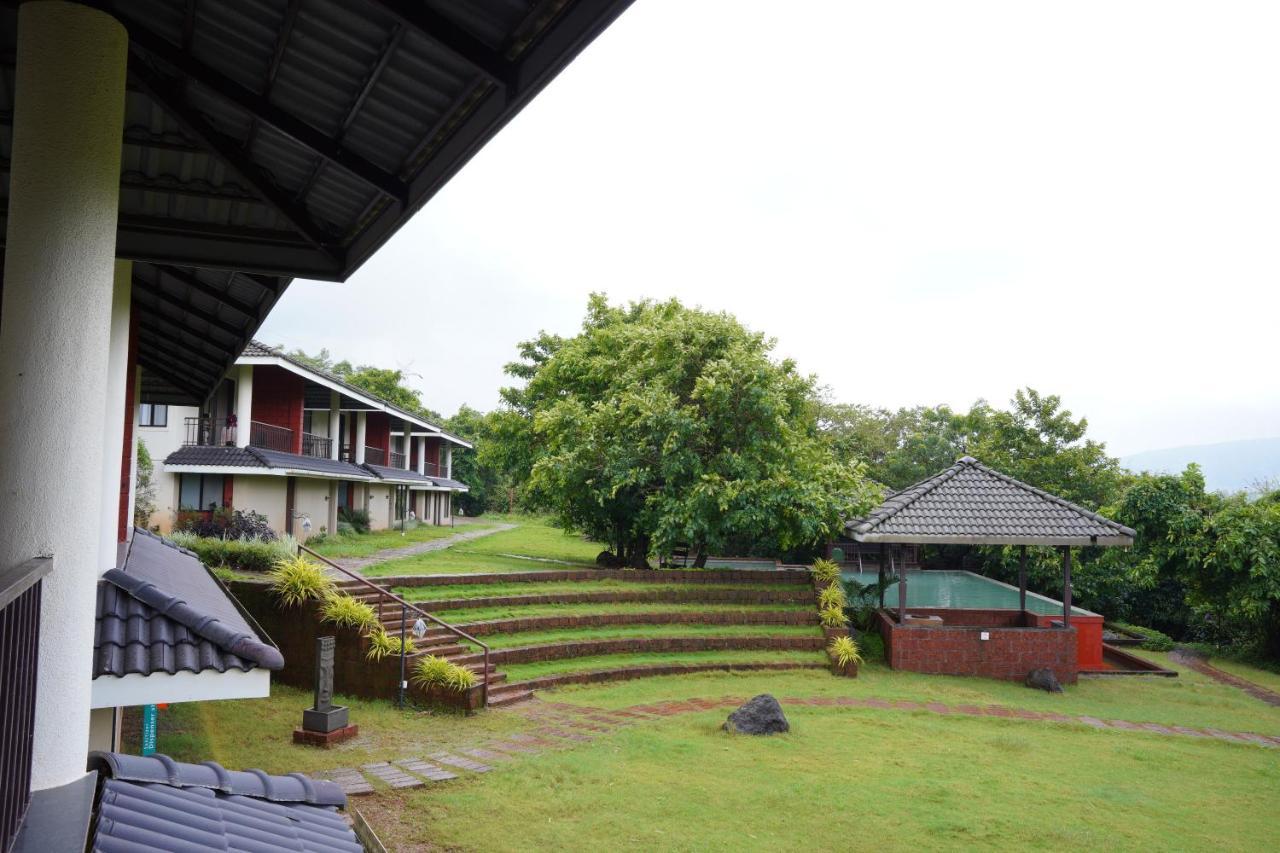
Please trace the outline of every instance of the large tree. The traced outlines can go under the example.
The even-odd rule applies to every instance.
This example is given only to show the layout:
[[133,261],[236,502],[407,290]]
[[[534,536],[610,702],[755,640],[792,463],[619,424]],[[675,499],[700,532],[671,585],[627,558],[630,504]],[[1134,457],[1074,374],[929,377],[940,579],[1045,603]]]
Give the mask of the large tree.
[[816,544],[834,535],[843,520],[868,509],[875,496],[858,462],[835,458],[818,435],[813,380],[798,373],[793,362],[772,359],[773,341],[746,329],[730,315],[689,308],[675,300],[612,306],[599,294],[591,296],[581,334],[566,340],[545,336],[521,346],[522,360],[509,371],[527,384],[504,393],[511,454],[531,461],[530,496],[556,512],[562,524],[608,542],[617,555],[635,566],[687,543],[703,562],[709,553],[744,543],[767,543],[772,550],[783,551]]
[[300,349],[289,351],[288,356],[321,371],[326,372],[395,405],[403,410],[437,422],[442,419],[439,413],[426,407],[421,400],[421,393],[407,384],[408,373],[402,369],[382,368],[368,364],[355,365],[348,360],[334,361],[329,349],[322,349],[314,356]]

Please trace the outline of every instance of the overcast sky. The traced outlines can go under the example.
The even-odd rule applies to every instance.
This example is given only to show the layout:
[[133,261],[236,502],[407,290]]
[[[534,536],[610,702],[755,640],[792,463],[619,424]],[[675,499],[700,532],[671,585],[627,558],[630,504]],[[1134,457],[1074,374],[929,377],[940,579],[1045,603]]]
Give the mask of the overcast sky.
[[1275,108],[1280,4],[1270,2],[916,3],[639,0],[371,260],[344,284],[296,281],[259,334],[265,341],[408,370],[432,409],[493,408],[516,342],[545,329],[570,335],[579,327],[589,292],[602,289],[615,301],[676,296],[689,303],[727,312],[778,339],[777,354],[792,357],[843,400],[885,406],[1007,400],[1020,385],[1059,395],[1116,454],[1185,444],[1280,435],[1280,374],[1276,334],[1280,295],[1280,112]]

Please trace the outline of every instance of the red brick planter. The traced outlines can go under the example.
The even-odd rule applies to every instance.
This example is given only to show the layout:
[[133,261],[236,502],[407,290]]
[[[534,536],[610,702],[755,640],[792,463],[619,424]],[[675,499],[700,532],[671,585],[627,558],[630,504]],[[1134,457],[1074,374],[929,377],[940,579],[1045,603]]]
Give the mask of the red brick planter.
[[852,662],[842,667],[832,659],[831,666],[831,670],[833,675],[851,678],[858,678],[859,666],[856,662]]

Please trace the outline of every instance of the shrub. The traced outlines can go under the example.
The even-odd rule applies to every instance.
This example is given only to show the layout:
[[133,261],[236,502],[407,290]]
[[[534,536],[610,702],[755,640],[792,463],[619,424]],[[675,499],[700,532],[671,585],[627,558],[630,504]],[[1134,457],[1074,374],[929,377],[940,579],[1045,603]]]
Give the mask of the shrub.
[[865,632],[859,635],[858,644],[861,651],[865,659],[883,660],[885,655],[884,645],[882,637],[878,633],[870,632]]
[[356,534],[365,534],[370,531],[370,518],[368,510],[364,509],[355,510],[344,507],[338,509],[339,532],[342,532],[341,527],[344,523],[351,526]]
[[820,623],[823,627],[838,628],[842,628],[846,626],[848,621],[843,610],[838,607],[829,607],[821,609],[819,613],[820,619]]
[[361,631],[372,631],[378,627],[378,618],[372,606],[347,594],[330,594],[325,600],[321,611],[323,620],[330,622],[340,627],[352,628]]
[[414,667],[413,683],[423,688],[437,686],[454,691],[461,692],[471,688],[476,683],[476,676],[474,672],[435,655],[424,655]]
[[180,512],[177,517],[174,530],[184,532],[190,532],[202,537],[213,537],[225,539],[254,539],[270,541],[276,539],[276,533],[270,528],[266,516],[251,510],[247,511],[234,510],[228,507],[216,509],[209,513],[197,512]]
[[356,529],[351,523],[343,521],[339,521],[337,525],[337,532],[339,536],[349,536],[356,535]]
[[833,582],[822,590],[819,594],[818,599],[819,605],[821,609],[833,608],[842,609],[846,606],[847,600],[845,592],[842,586],[837,582]]
[[841,668],[852,664],[862,665],[863,661],[858,645],[851,637],[841,636],[833,639],[828,646],[828,653]]
[[840,575],[840,565],[830,560],[820,559],[815,561],[810,570],[812,578],[820,584],[827,585],[839,579]]
[[288,607],[296,606],[306,601],[328,598],[333,589],[333,583],[325,574],[323,568],[300,555],[295,555],[277,560],[270,574],[273,592]]
[[[377,661],[389,656],[399,656],[401,652],[401,637],[386,633],[385,629],[377,628],[369,636],[370,644],[366,656],[370,660]],[[409,656],[417,651],[412,637],[405,636],[404,641],[404,653]]]
[[270,540],[243,538],[202,537],[190,532],[175,532],[168,538],[176,544],[196,553],[203,563],[211,567],[223,567],[235,570],[254,572],[268,572],[279,560],[290,558],[296,551],[296,540],[288,535]]
[[1119,622],[1107,622],[1107,626],[1119,631],[1140,637],[1143,641],[1139,647],[1145,650],[1156,651],[1170,651],[1175,646],[1172,638],[1156,629]]

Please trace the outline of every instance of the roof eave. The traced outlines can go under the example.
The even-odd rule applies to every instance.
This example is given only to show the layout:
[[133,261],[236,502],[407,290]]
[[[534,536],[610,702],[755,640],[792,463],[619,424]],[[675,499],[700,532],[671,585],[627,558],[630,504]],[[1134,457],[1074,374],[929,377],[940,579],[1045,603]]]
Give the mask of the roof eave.
[[1131,547],[1134,542],[1133,537],[1117,535],[1113,536],[1083,536],[1021,537],[1015,536],[937,535],[865,533],[853,532],[852,537],[856,542],[894,544],[985,545],[994,546],[1017,545],[1052,547]]

